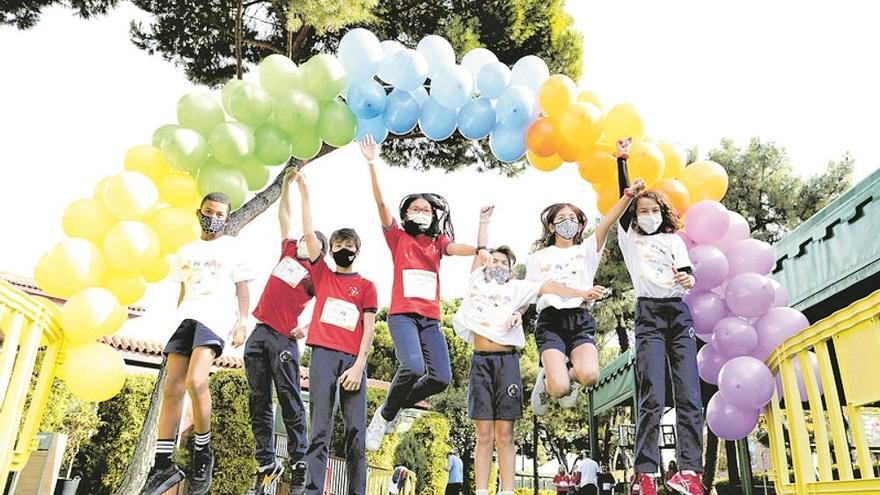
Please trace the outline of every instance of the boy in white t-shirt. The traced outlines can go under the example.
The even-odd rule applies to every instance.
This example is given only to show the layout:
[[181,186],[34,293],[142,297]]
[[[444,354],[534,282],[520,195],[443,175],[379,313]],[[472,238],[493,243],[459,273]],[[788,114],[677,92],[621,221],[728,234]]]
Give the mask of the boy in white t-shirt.
[[169,280],[180,283],[177,317],[179,325],[163,351],[167,358],[162,407],[160,412],[155,460],[141,495],[160,495],[185,479],[184,473],[174,465],[171,458],[178,431],[184,393],[188,392],[192,402],[195,440],[189,491],[195,495],[204,495],[210,492],[214,459],[211,443],[211,399],[208,387],[208,375],[215,359],[222,353],[225,342],[222,336],[228,336],[234,347],[241,346],[245,339],[245,322],[249,304],[248,282],[254,278],[237,238],[222,234],[231,208],[226,194],[214,192],[205,196],[197,213],[202,231],[201,238],[183,246],[177,252]]
[[[516,259],[511,249],[504,245],[490,250],[492,261],[487,264],[480,256],[475,256],[468,291],[452,322],[456,334],[473,345],[468,391],[468,414],[476,422],[477,436],[475,459],[476,495],[486,495],[494,444],[498,452],[500,480],[500,495],[512,495],[514,490],[515,450],[513,439],[514,422],[522,416],[522,384],[517,351],[525,346],[520,308],[527,306],[540,294],[554,294],[564,297],[587,297],[586,291],[571,289],[552,282],[547,283],[510,279]],[[486,245],[488,238],[488,226],[494,207],[485,207],[481,209],[478,245]]]

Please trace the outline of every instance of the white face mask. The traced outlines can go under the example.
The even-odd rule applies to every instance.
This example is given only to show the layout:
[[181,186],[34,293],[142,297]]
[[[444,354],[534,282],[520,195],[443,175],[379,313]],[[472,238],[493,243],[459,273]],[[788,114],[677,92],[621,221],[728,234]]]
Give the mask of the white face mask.
[[426,229],[432,224],[433,218],[430,214],[420,213],[408,216],[408,220],[409,220]]
[[649,234],[653,234],[659,228],[662,223],[662,216],[658,213],[654,214],[650,214],[640,215],[637,218],[637,224],[645,233]]
[[307,243],[304,241],[299,241],[297,247],[296,256],[300,259],[309,259],[309,252]]

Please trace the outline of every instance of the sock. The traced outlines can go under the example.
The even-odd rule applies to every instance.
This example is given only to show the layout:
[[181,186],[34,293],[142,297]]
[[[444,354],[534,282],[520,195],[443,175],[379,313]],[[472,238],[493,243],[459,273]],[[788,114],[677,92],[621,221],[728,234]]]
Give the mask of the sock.
[[204,433],[195,433],[194,438],[195,450],[201,450],[205,448],[209,444],[211,440],[211,432],[209,431]]
[[687,475],[696,476],[696,475],[695,471],[691,470],[684,470],[680,472],[684,475]]
[[514,492],[512,491],[500,491],[499,490],[498,495],[514,495]]
[[154,463],[155,469],[164,469],[168,467],[172,464],[172,456],[176,440],[173,438],[169,439],[161,439],[157,440],[155,452],[155,459]]
[[475,495],[488,495],[488,493],[489,493],[487,489],[483,489],[483,490],[478,489],[476,490],[475,491]]

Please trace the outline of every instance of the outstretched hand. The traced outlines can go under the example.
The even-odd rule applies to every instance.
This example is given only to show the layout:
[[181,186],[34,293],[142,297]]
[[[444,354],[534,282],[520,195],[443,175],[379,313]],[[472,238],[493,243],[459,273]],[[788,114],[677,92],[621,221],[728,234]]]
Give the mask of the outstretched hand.
[[643,179],[636,179],[630,187],[629,189],[632,194],[635,195],[645,189],[646,185]]
[[483,206],[480,211],[480,221],[485,223],[489,221],[494,211],[494,206]]
[[631,137],[623,139],[619,139],[617,142],[617,148],[614,154],[615,157],[619,158],[628,159],[629,157],[629,151],[633,141]]
[[372,135],[368,133],[359,143],[359,146],[362,154],[367,161],[371,162],[375,160],[377,156],[379,147],[375,141]]

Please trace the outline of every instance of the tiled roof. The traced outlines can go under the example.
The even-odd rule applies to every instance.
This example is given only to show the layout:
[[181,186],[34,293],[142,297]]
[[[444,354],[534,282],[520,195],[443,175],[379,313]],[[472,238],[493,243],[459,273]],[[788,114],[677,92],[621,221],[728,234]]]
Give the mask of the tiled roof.
[[[50,295],[42,291],[37,285],[35,281],[31,278],[6,272],[0,272],[0,279],[5,280],[22,291],[30,295],[42,297],[49,299],[59,304],[63,304],[66,299]],[[128,318],[142,316],[146,308],[139,306],[128,306]]]

